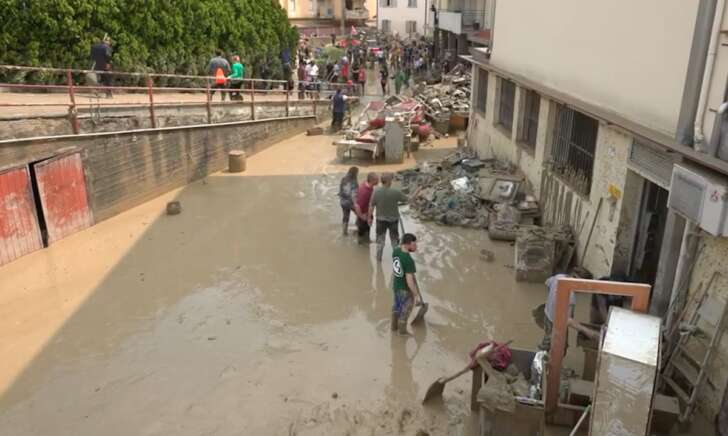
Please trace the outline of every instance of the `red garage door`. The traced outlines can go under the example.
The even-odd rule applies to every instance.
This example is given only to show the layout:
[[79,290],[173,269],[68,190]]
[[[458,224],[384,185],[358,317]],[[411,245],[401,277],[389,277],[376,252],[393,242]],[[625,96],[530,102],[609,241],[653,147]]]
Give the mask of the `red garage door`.
[[42,206],[48,234],[48,245],[80,230],[90,227],[93,223],[93,217],[89,207],[86,186],[81,158],[79,153],[76,153],[53,158],[39,163],[34,166],[39,194]]
[[36,213],[30,174],[27,166],[14,168],[0,171],[0,266],[43,247],[42,237]]

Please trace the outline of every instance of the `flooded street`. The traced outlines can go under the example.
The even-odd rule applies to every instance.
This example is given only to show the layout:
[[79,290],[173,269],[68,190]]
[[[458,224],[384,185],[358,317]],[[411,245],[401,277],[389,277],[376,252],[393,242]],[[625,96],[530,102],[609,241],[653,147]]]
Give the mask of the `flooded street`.
[[[243,176],[220,173],[168,194],[1,268],[0,332],[0,435],[165,435],[474,434],[474,420],[469,413],[470,375],[448,384],[442,401],[423,407],[420,402],[430,382],[467,365],[467,352],[484,339],[514,340],[513,347],[533,348],[542,335],[531,319],[531,310],[546,299],[543,285],[514,282],[513,249],[508,243],[492,243],[484,231],[459,229],[418,222],[405,213],[404,227],[418,236],[417,276],[430,307],[424,327],[415,328],[413,337],[401,338],[389,332],[391,267],[389,242],[381,266],[375,259],[375,246],[357,246],[354,236],[342,237],[337,193],[339,180],[347,166],[335,164],[331,137],[298,135],[248,158],[248,170]],[[169,217],[162,214],[166,201],[181,200],[182,215]],[[424,159],[448,152],[453,140],[418,153]],[[396,170],[414,163],[410,160],[402,166],[362,166],[362,175],[371,170]],[[479,255],[483,247],[495,252],[495,261],[485,263]]]

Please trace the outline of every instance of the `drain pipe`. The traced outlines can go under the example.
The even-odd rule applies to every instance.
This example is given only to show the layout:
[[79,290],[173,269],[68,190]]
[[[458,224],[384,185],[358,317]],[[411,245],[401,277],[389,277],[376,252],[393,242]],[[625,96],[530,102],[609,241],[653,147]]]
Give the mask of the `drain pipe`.
[[704,0],[699,2],[686,74],[681,106],[676,131],[676,139],[681,145],[692,146],[694,142],[694,130],[706,64],[706,59],[709,47],[711,34],[715,20],[716,4],[718,0]]
[[703,129],[703,122],[708,102],[708,97],[719,41],[719,37],[722,26],[726,0],[718,0],[716,11],[716,15],[713,23],[711,37],[709,47],[705,64],[706,64],[702,82],[701,92],[698,104],[698,109],[694,125],[694,148],[699,151],[703,152],[707,151],[704,143],[705,139]]

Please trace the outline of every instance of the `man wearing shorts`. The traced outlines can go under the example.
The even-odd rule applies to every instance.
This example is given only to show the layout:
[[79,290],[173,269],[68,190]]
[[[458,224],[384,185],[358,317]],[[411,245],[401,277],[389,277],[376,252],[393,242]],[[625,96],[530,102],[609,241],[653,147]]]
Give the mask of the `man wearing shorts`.
[[401,245],[395,248],[393,252],[393,293],[394,301],[392,309],[391,327],[392,331],[396,331],[401,335],[407,335],[407,323],[412,310],[416,302],[421,301],[420,292],[418,288],[415,276],[416,268],[414,260],[410,254],[417,250],[416,236],[410,233],[403,234]]

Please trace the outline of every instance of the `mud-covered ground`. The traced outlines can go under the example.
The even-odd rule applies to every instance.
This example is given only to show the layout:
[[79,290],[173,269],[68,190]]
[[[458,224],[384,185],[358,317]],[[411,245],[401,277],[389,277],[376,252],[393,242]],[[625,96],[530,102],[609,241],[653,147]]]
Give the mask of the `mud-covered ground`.
[[[402,338],[389,332],[391,267],[388,254],[380,265],[374,258],[375,246],[359,247],[352,236],[342,237],[337,194],[339,179],[348,166],[336,163],[332,137],[299,135],[275,145],[248,159],[248,171],[241,175],[219,173],[161,197],[0,268],[0,435],[396,435],[475,435],[476,421],[469,409],[470,375],[448,383],[443,400],[424,407],[420,403],[429,384],[440,376],[456,372],[468,363],[467,352],[481,340],[512,340],[517,348],[534,348],[541,338],[530,311],[545,299],[544,285],[516,283],[513,274],[513,248],[507,243],[492,243],[485,232],[418,222],[405,213],[404,227],[419,237],[418,278],[430,307],[425,326],[414,329],[412,337]],[[451,137],[417,153],[417,159],[437,158],[451,151],[455,141]],[[170,218],[162,213],[167,200],[181,200],[183,212]],[[361,171],[394,171],[415,164],[410,158],[399,166],[361,166]],[[494,252],[494,260],[486,262],[479,253],[484,248]]]

